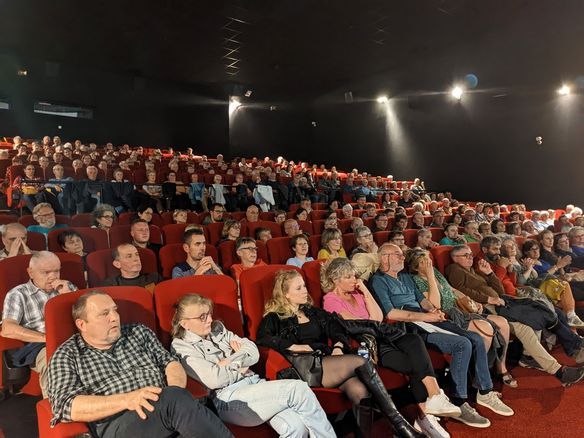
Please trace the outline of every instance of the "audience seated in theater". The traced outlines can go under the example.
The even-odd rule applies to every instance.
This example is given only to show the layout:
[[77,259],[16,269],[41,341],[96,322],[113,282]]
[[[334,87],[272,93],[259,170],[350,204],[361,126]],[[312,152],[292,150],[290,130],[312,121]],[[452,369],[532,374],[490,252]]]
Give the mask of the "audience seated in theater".
[[408,375],[410,390],[419,407],[419,415],[414,426],[431,436],[449,436],[442,428],[434,416],[453,416],[460,415],[460,409],[452,404],[438,385],[429,355],[422,339],[419,335],[411,333],[407,334],[399,329],[383,323],[384,317],[381,309],[361,279],[356,279],[356,268],[351,261],[342,258],[338,258],[325,263],[321,277],[322,288],[326,293],[323,299],[323,308],[330,313],[334,312],[344,320],[354,321],[346,324],[350,327],[364,326],[375,329],[378,352],[377,363],[394,371]]
[[[264,315],[258,331],[258,345],[273,348],[289,358],[291,353],[318,350],[323,353],[322,364],[323,373],[320,386],[327,388],[339,388],[357,408],[369,393],[383,415],[389,419],[398,437],[421,437],[399,413],[378,375],[369,361],[357,355],[349,353],[349,338],[345,335],[340,321],[328,312],[313,306],[302,276],[294,270],[277,272],[272,297],[266,304]],[[300,324],[306,329],[299,330]]]
[[276,222],[278,224],[283,224],[286,220],[286,212],[282,210],[275,210],[274,215],[274,222]]
[[26,207],[32,212],[38,201],[39,195],[43,189],[40,176],[36,176],[36,169],[34,164],[27,164],[24,169],[24,175],[15,179],[12,187],[19,188]]
[[353,258],[354,255],[360,253],[371,253],[369,254],[377,253],[378,248],[373,238],[373,235],[369,228],[365,226],[363,226],[356,229],[355,234],[355,239],[357,246],[352,250],[350,254],[350,258]]
[[512,236],[522,236],[522,230],[520,222],[515,221],[513,222],[508,222],[505,227],[505,231],[507,235]]
[[404,214],[397,214],[394,218],[393,226],[393,230],[398,231],[403,231],[407,228],[408,224],[408,219],[406,215]]
[[451,223],[445,227],[445,235],[439,242],[440,245],[449,245],[451,246],[464,245],[465,241],[464,237],[458,234],[458,225]]
[[271,229],[264,227],[260,227],[255,229],[255,239],[263,242],[264,243],[272,239]]
[[324,225],[324,229],[334,229],[338,228],[338,226],[337,215],[335,211],[333,211],[329,213],[329,214],[325,219]]
[[287,260],[285,264],[295,266],[301,268],[304,263],[309,262],[315,260],[306,254],[309,254],[310,244],[308,237],[304,234],[298,234],[291,238],[290,242],[290,246],[295,256]]
[[53,207],[48,203],[43,202],[36,205],[32,211],[32,215],[34,219],[39,225],[32,225],[27,228],[27,231],[39,232],[43,234],[48,235],[52,231],[58,229],[65,228],[69,225],[65,224],[56,224],[56,218],[55,213]]
[[148,224],[145,220],[141,219],[136,219],[132,221],[130,228],[130,235],[132,239],[132,244],[137,247],[142,248],[146,248],[151,250],[158,256],[159,251],[162,245],[150,242],[150,229]]
[[354,233],[356,229],[362,226],[364,226],[363,220],[361,218],[357,217],[353,217],[348,232],[353,233]]
[[459,226],[463,226],[462,225],[463,220],[461,215],[459,213],[455,212],[452,217],[450,222],[449,223]]
[[202,223],[203,225],[207,225],[213,223],[224,222],[224,217],[225,209],[223,205],[219,203],[213,203],[209,210],[209,215],[205,216]]
[[356,204],[358,204],[354,207],[357,209],[364,210],[366,207],[367,203],[367,199],[365,195],[361,195],[356,197]]
[[538,233],[536,229],[535,230],[534,222],[531,220],[527,219],[523,221],[522,220],[521,226],[522,232],[522,236],[527,237],[534,235]]
[[478,228],[479,230],[479,225],[476,221],[470,220],[467,222],[465,222],[464,229],[463,239],[467,242],[465,243],[480,242],[483,236],[479,233]]
[[346,253],[342,245],[343,244],[342,235],[339,229],[324,229],[321,238],[321,248],[318,253],[317,258],[320,259],[326,259],[340,257],[347,257]]
[[[489,263],[485,259],[478,260],[478,273],[473,267],[473,257],[471,249],[465,245],[453,247],[450,254],[453,261],[446,269],[446,275],[450,284],[457,289],[477,302],[483,304],[491,313],[498,314],[508,304],[501,296],[505,295],[505,289]],[[533,328],[526,324],[506,318],[511,328],[511,333],[515,335],[522,344],[526,356],[522,357],[520,364],[525,367],[541,369],[549,374],[554,375],[559,379],[563,386],[569,386],[580,381],[584,376],[584,367],[569,367],[563,366],[547,352],[540,342]]]
[[402,196],[398,202],[398,205],[405,208],[408,208],[412,207],[413,203],[416,201],[415,196],[410,190],[404,190],[402,194]]
[[186,261],[178,264],[172,269],[172,278],[177,278],[195,275],[209,275],[222,274],[221,270],[210,256],[205,256],[206,246],[206,240],[202,228],[194,228],[184,232],[183,238],[183,249],[187,255]]
[[476,403],[501,415],[510,416],[514,414],[513,410],[503,403],[494,391],[488,365],[487,353],[482,338],[474,332],[464,330],[452,322],[446,320],[446,316],[440,308],[440,294],[430,258],[423,258],[418,265],[417,270],[425,275],[428,285],[425,295],[418,289],[411,276],[404,271],[404,255],[399,247],[393,244],[387,243],[380,247],[380,269],[370,278],[370,286],[379,303],[385,320],[390,321],[416,321],[429,323],[452,333],[434,332],[425,332],[426,343],[438,348],[443,354],[452,354],[451,369],[451,376],[454,382],[452,402],[461,408],[461,415],[453,418],[472,427],[486,428],[490,426],[490,421],[481,415],[468,403],[467,376],[471,359],[474,364],[474,378],[479,387]]
[[96,228],[104,230],[109,236],[109,232],[113,225],[115,216],[115,208],[108,204],[99,204],[94,208],[93,213],[93,223],[92,228]]
[[361,216],[362,219],[374,218],[376,215],[376,206],[373,204],[367,204],[365,208],[365,214],[364,212]]
[[84,269],[86,271],[86,258],[87,254],[84,249],[84,244],[81,236],[76,230],[69,229],[62,232],[57,236],[57,240],[59,245],[63,251],[69,253],[78,255],[82,258]]
[[27,270],[30,280],[26,283],[17,286],[8,291],[4,301],[0,336],[21,341],[27,344],[13,353],[14,362],[23,366],[27,366],[39,373],[41,389],[44,397],[47,397],[47,369],[45,345],[45,325],[44,308],[49,299],[55,296],[77,290],[77,287],[65,279],[60,278],[61,263],[56,255],[47,251],[40,251],[32,255]]
[[186,224],[188,220],[188,211],[183,209],[175,209],[172,214],[173,223],[176,224]]
[[[485,349],[497,358],[494,362],[497,367],[497,371],[504,384],[514,388],[519,385],[506,368],[506,361],[507,347],[509,343],[510,328],[508,322],[500,316],[496,315],[483,316],[483,306],[479,303],[470,301],[473,312],[463,312],[456,306],[456,300],[463,295],[459,290],[453,289],[444,276],[434,267],[433,269],[439,293],[439,300],[432,303],[448,315],[448,319],[452,321],[462,329],[471,331],[481,336],[485,345]],[[416,249],[407,252],[405,264],[407,270],[411,275],[417,287],[424,295],[428,297],[429,285],[426,270],[420,269],[420,265],[425,263],[424,260],[430,260],[427,250]]]
[[232,265],[230,269],[235,280],[239,283],[239,279],[242,272],[249,269],[259,266],[265,266],[266,264],[264,261],[258,258],[256,241],[252,238],[248,237],[241,237],[236,240],[235,246],[237,255],[241,263]]
[[246,217],[240,222],[245,223],[249,223],[258,222],[259,220],[259,210],[258,206],[254,205],[249,205],[246,210]]
[[432,240],[432,232],[425,228],[424,228],[417,231],[417,241],[415,247],[417,247],[428,251],[432,248],[439,245],[438,243]]
[[576,256],[580,257],[584,256],[584,224],[582,225],[577,225],[572,228],[568,233],[568,238],[569,236],[571,250],[573,251]]
[[224,221],[224,223],[221,234],[221,239],[219,243],[230,240],[234,241],[240,237],[241,231],[241,223],[238,221],[229,219]]
[[312,206],[312,201],[308,198],[304,198],[300,203],[300,208],[302,208],[309,214],[313,211]]
[[292,237],[303,233],[299,226],[298,222],[294,219],[287,219],[283,224],[284,232],[287,237]]
[[102,286],[136,286],[143,287],[152,292],[156,284],[163,280],[158,272],[148,273],[141,274],[142,266],[140,257],[137,249],[133,244],[125,243],[118,246],[112,250],[113,266],[120,270],[120,274],[108,278],[103,282]]
[[374,219],[374,223],[371,230],[374,233],[380,231],[388,231],[388,227],[389,219],[386,213],[382,211],[382,213],[377,214]]
[[474,220],[478,223],[484,222],[485,221],[489,221],[485,213],[484,215],[484,209],[485,205],[481,202],[477,202],[475,206],[475,216]]
[[488,236],[493,234],[491,228],[491,226],[489,222],[481,222],[478,227],[478,231],[481,236],[484,237]]
[[17,222],[1,225],[0,227],[0,231],[2,235],[2,241],[4,248],[0,252],[0,260],[1,260],[19,255],[30,254],[34,253],[27,245],[27,230],[23,225]]
[[300,207],[295,211],[294,216],[294,218],[297,220],[307,221],[308,219],[308,214],[306,210]]
[[213,321],[213,302],[199,295],[190,294],[182,297],[177,304],[172,331],[172,350],[179,358],[188,375],[200,382],[213,392],[211,400],[221,420],[242,426],[256,426],[266,422],[281,436],[334,436],[335,433],[315,395],[303,381],[286,379],[282,380],[266,381],[249,369],[258,362],[259,353],[255,344],[246,338],[241,338],[226,328],[221,321]]
[[[182,366],[169,352],[164,349],[153,332],[142,324],[122,324],[116,304],[109,295],[96,289],[83,294],[73,306],[73,318],[79,332],[61,345],[53,355],[49,369],[49,397],[53,414],[52,425],[74,421],[89,423],[90,429],[100,437],[111,438],[118,436],[169,436],[173,435],[190,436],[195,431],[202,436],[215,437],[232,437],[231,433],[216,416],[186,390],[186,375]],[[125,371],[135,366],[136,362],[140,364],[141,379]]]

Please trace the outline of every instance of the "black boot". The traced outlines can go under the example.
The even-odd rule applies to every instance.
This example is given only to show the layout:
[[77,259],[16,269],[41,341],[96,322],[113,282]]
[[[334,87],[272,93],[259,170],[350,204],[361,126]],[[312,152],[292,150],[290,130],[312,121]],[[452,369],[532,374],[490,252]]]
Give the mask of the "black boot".
[[399,412],[396,407],[391,397],[388,393],[374,366],[369,362],[359,367],[355,371],[356,375],[367,388],[382,414],[390,420],[396,434],[401,438],[422,438],[427,436],[415,430]]

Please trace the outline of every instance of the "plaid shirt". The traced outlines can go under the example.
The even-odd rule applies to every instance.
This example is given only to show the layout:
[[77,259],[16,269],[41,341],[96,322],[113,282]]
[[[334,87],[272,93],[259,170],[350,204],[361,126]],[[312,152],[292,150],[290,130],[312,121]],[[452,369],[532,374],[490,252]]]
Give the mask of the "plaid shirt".
[[[29,282],[15,287],[8,292],[5,299],[2,318],[16,320],[20,326],[45,334],[45,324],[44,311],[46,303],[55,296],[60,294],[55,290],[47,292],[35,286],[31,279]],[[69,282],[69,289],[74,291],[78,288]]]
[[[60,421],[71,422],[71,410],[73,399],[80,395],[90,395],[105,396],[130,392],[146,386],[166,387],[165,367],[171,362],[176,360],[160,343],[153,332],[142,324],[128,324],[121,327],[121,336],[109,350],[98,350],[85,343],[80,334],[75,334],[61,345],[51,358],[48,370],[48,394],[53,414],[52,427]],[[94,427],[109,421],[109,417],[93,423]]]

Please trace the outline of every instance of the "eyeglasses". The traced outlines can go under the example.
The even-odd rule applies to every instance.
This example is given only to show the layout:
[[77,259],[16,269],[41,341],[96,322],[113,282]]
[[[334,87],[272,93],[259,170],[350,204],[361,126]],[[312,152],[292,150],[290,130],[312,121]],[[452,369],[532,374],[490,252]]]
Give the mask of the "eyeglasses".
[[242,247],[238,249],[241,250],[246,250],[254,252],[257,252],[258,247]]
[[37,215],[38,218],[47,218],[54,217],[55,215],[55,214],[53,211],[52,213],[40,214]]
[[473,254],[472,252],[468,252],[470,253],[460,254],[454,255],[454,257],[458,257],[473,258]]
[[384,256],[396,256],[400,258],[405,258],[405,255],[402,253],[382,253],[379,255]]
[[113,219],[113,215],[102,215],[101,218],[108,219]]
[[195,317],[186,317],[182,319],[185,320],[192,320],[197,319],[202,322],[205,323],[210,316],[212,319],[213,311],[208,311],[210,312],[207,312]]

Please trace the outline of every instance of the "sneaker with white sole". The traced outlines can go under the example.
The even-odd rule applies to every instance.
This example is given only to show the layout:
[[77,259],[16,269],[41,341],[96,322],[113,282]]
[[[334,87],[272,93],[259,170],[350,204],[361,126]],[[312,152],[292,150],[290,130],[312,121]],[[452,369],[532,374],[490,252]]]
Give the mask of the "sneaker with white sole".
[[469,404],[466,402],[460,406],[461,411],[461,415],[457,417],[452,417],[453,420],[459,421],[469,426],[479,428],[486,428],[490,427],[491,423],[487,418],[483,417]]
[[543,371],[545,371],[538,362],[534,359],[532,357],[523,355],[518,362],[521,367],[531,369],[535,369]]
[[440,390],[440,393],[428,398],[425,403],[425,407],[424,412],[431,415],[447,417],[459,416],[461,412],[460,408],[450,402],[449,398],[444,394],[443,390]]
[[584,322],[576,315],[572,315],[574,316],[568,317],[568,325],[573,328],[584,328]]
[[427,414],[423,417],[420,417],[415,421],[413,426],[416,430],[425,434],[430,438],[450,438],[450,434],[440,425],[438,418],[432,415]]
[[483,395],[479,393],[477,395],[477,404],[485,407],[500,415],[505,416],[514,416],[514,411],[510,407],[503,403],[500,397],[500,394],[494,391],[491,391],[487,394]]

